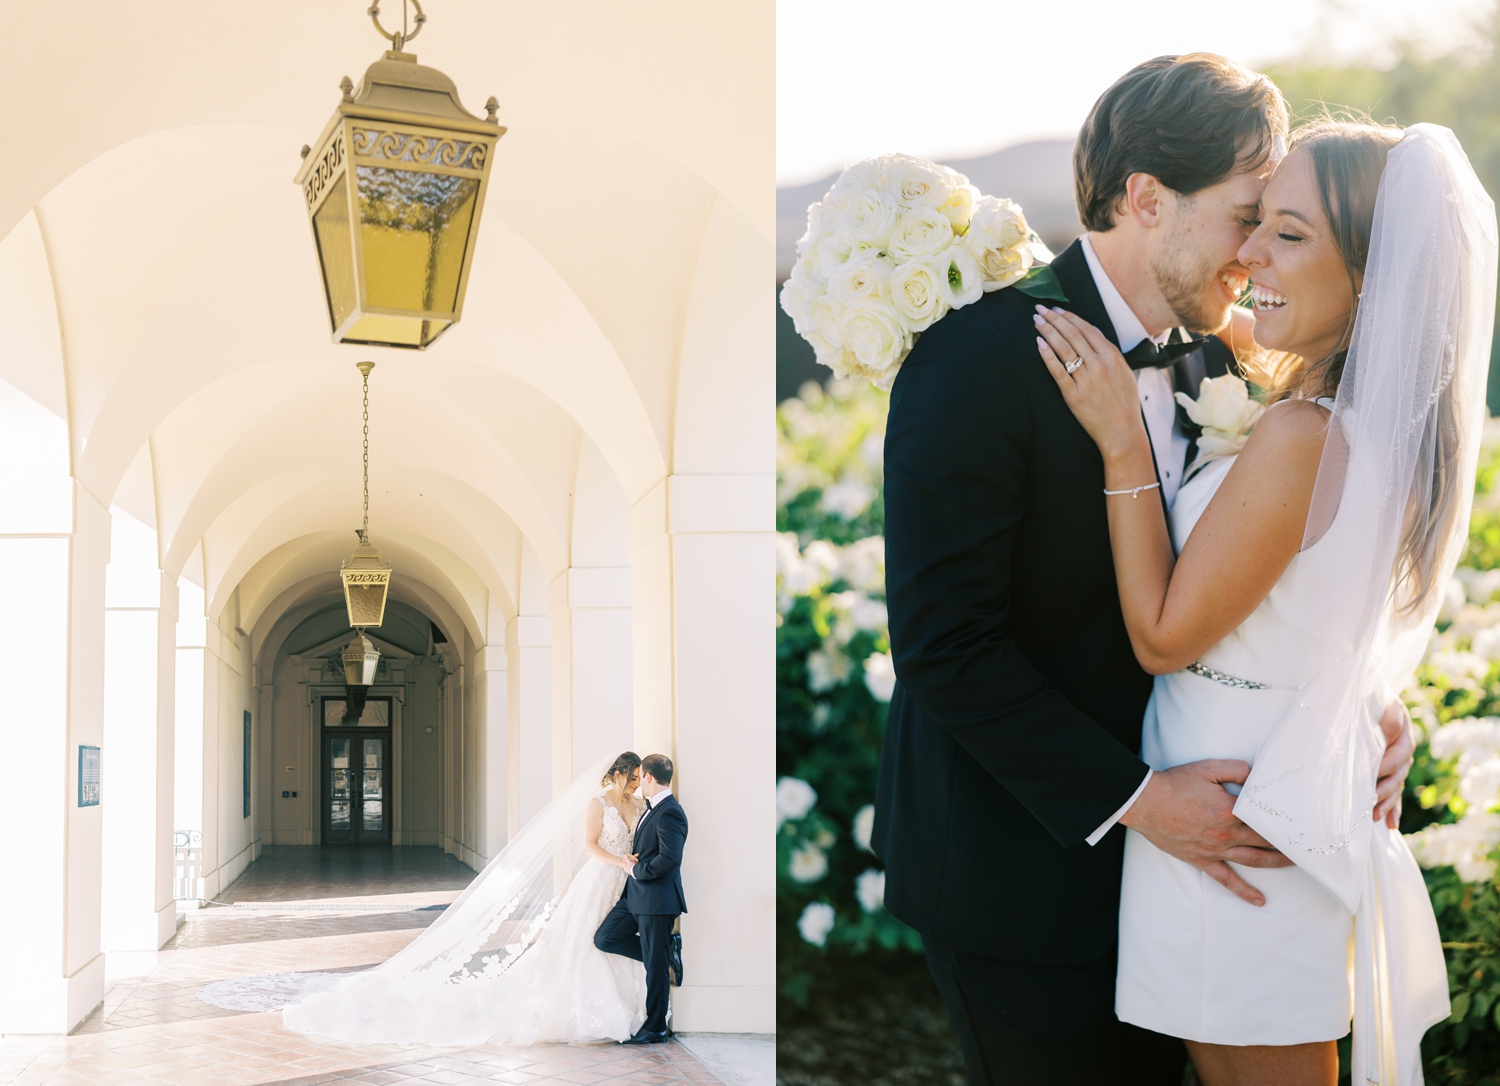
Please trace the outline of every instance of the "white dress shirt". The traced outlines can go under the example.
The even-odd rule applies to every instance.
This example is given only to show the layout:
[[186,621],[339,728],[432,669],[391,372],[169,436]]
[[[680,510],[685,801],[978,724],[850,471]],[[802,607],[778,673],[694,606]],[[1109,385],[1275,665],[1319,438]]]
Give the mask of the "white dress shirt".
[[[1169,509],[1180,486],[1189,440],[1178,425],[1171,374],[1165,367],[1143,367],[1135,371],[1139,397],[1160,476],[1162,494]],[[1170,330],[1156,337],[1148,337],[1144,326],[1107,275],[1094,250],[1088,235],[1081,237],[1082,249],[1122,352],[1128,351],[1147,338],[1160,345],[1166,341]],[[1154,771],[1149,769],[1136,790],[1120,809],[1085,839],[1090,846],[1097,844],[1131,807],[1144,790]]]
[[[1170,509],[1181,481],[1189,440],[1178,425],[1172,377],[1169,369],[1162,367],[1143,367],[1135,371],[1140,401],[1160,475],[1162,495]],[[1144,327],[1107,275],[1092,247],[1089,237],[1086,233],[1081,239],[1083,251],[1108,316],[1114,328],[1121,352],[1126,352],[1148,338],[1160,345],[1166,341],[1171,329],[1157,337],[1148,337]]]
[[[641,815],[643,820],[652,808],[653,809],[666,798],[672,794],[670,787],[664,787],[661,791],[652,796],[646,798],[646,802],[649,810]],[[634,877],[635,870],[635,866],[633,863],[628,872],[629,877]],[[1121,809],[1120,815],[1124,813],[1124,809]],[[636,828],[639,829],[639,820]]]

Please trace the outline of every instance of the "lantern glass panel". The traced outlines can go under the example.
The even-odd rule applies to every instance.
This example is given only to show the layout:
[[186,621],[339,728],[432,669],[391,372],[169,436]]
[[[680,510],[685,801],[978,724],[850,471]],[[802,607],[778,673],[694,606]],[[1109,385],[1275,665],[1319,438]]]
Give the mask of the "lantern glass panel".
[[329,308],[333,326],[337,329],[357,307],[357,292],[353,259],[350,215],[346,186],[338,184],[314,214],[314,229],[324,274]]
[[379,626],[382,620],[387,586],[383,578],[379,583],[346,583],[345,588],[350,625],[356,627]]
[[356,168],[361,218],[361,238],[365,268],[367,304],[373,308],[449,313],[456,311],[462,269],[479,188],[479,179],[410,170],[360,165]]

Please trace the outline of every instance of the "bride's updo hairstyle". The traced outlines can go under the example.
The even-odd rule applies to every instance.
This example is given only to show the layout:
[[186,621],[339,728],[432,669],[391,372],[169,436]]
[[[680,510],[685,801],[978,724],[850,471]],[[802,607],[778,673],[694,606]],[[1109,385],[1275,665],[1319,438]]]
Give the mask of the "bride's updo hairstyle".
[[610,788],[616,786],[615,775],[620,774],[625,776],[628,782],[630,776],[642,763],[642,759],[632,751],[627,751],[620,754],[611,765],[600,782],[603,787]]
[[[1402,128],[1376,123],[1362,115],[1324,115],[1293,130],[1289,150],[1305,150],[1310,157],[1321,206],[1346,269],[1350,301],[1347,319],[1336,349],[1323,358],[1302,360],[1303,365],[1291,367],[1266,400],[1268,404],[1287,397],[1335,396],[1341,380],[1359,309],[1360,289],[1370,251],[1376,203],[1388,153],[1402,140]],[[1459,405],[1454,400],[1454,382],[1447,382],[1427,423],[1434,431],[1431,487],[1415,486],[1402,527],[1395,566],[1393,601],[1401,614],[1419,613],[1439,589],[1439,566],[1458,521],[1461,493]]]

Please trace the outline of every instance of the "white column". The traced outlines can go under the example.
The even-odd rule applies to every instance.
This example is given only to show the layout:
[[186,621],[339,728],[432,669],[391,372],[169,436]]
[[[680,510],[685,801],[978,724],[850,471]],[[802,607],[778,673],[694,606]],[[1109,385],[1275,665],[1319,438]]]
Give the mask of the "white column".
[[156,532],[120,509],[112,509],[111,559],[106,575],[104,749],[109,752],[111,775],[109,803],[104,809],[102,946],[107,950],[156,950],[175,933],[176,913],[173,897],[173,726],[177,587],[158,568]]
[[682,874],[689,911],[681,920],[688,983],[674,994],[674,1020],[683,1031],[774,1032],[774,816],[766,792],[756,784],[774,778],[774,534],[765,527],[774,501],[774,480],[767,476],[672,476],[632,511],[632,541],[635,545],[636,749],[642,754],[666,752],[678,767],[674,787],[691,824]]
[[552,628],[548,617],[549,585],[540,561],[529,544],[523,543],[518,596],[518,615],[506,624],[508,719],[510,723],[508,780],[509,805],[508,834],[512,835],[549,801],[553,793],[553,705]]
[[477,848],[481,862],[486,863],[496,855],[508,840],[508,804],[507,659],[503,643],[483,646],[475,655],[471,672],[474,677],[472,699],[473,715],[480,724],[480,757],[482,761],[481,837]]
[[196,907],[196,902],[204,897],[202,856],[204,775],[205,681],[207,670],[205,595],[201,587],[184,578],[178,581],[178,618],[175,629],[176,655],[173,742],[174,746],[173,831],[190,835],[196,865],[190,885],[185,888],[187,907]]
[[79,746],[103,746],[104,571],[109,547],[108,510],[68,478],[28,476],[38,449],[12,449],[18,418],[0,382],[0,451],[9,468],[0,475],[0,609],[0,654],[23,680],[11,681],[5,690],[6,752],[0,763],[0,824],[8,828],[0,842],[0,870],[7,872],[8,893],[0,893],[0,929],[10,933],[0,948],[0,1033],[64,1033],[81,1021],[104,997],[104,960],[99,943],[102,806],[110,802],[111,772],[108,750],[102,751],[102,805],[78,806]]
[[627,568],[571,568],[560,579],[566,586],[562,616],[568,625],[569,703],[569,762],[565,779],[572,780],[587,765],[632,747],[634,738],[631,569]]

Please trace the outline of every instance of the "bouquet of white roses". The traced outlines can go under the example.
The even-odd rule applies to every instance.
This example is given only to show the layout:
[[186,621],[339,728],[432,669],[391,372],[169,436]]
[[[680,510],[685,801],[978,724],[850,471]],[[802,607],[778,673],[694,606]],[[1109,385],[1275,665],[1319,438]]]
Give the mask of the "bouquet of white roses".
[[781,294],[781,304],[822,362],[840,376],[861,375],[888,391],[917,336],[950,311],[978,300],[983,293],[1035,279],[1028,293],[1064,301],[1044,263],[1052,256],[1029,228],[1019,206],[1007,199],[981,195],[966,177],[946,167],[909,155],[890,155],[863,161],[843,171],[822,201],[809,207],[808,230],[798,244],[798,259]]

